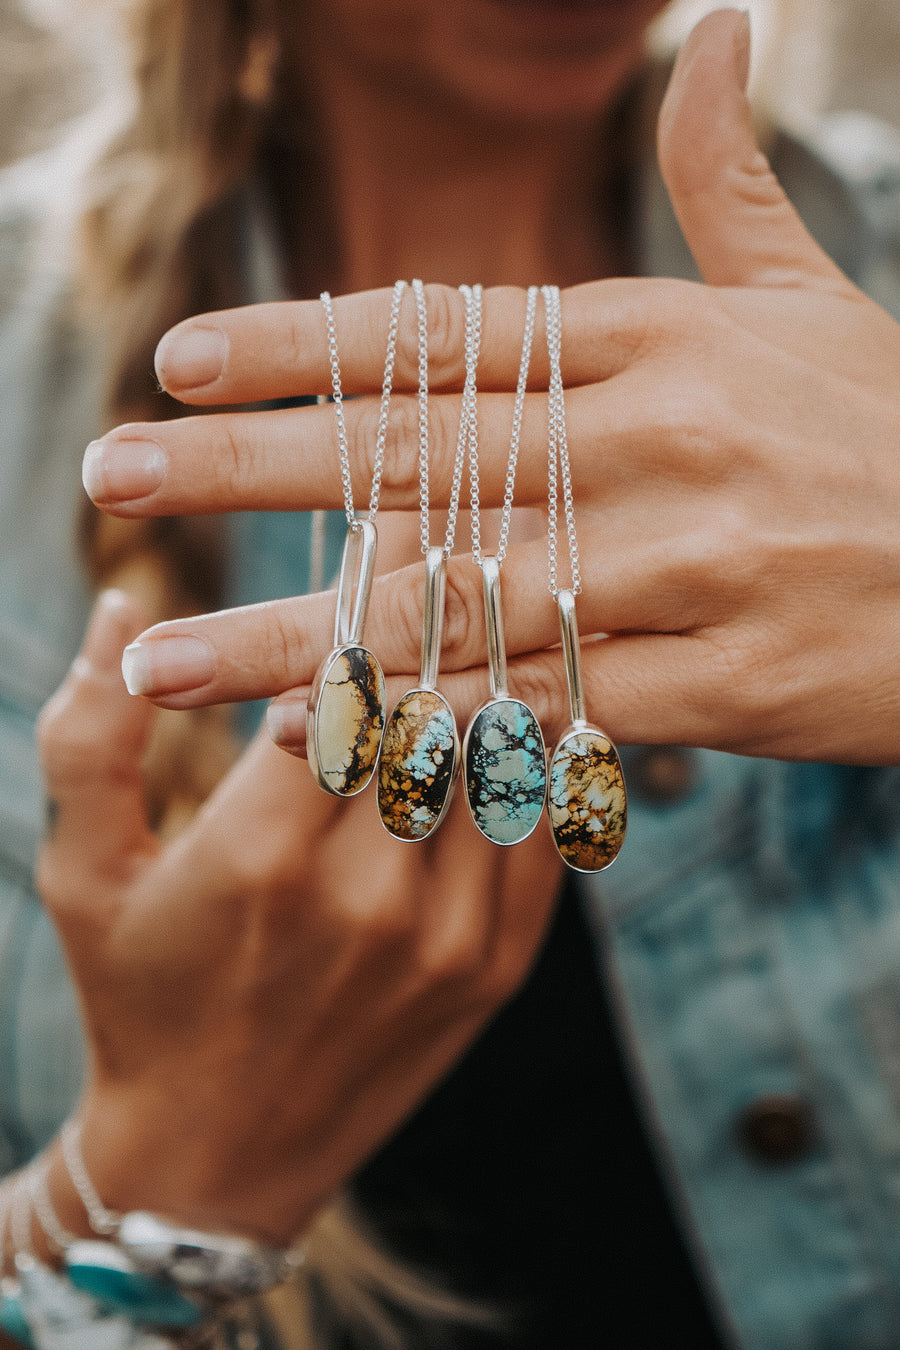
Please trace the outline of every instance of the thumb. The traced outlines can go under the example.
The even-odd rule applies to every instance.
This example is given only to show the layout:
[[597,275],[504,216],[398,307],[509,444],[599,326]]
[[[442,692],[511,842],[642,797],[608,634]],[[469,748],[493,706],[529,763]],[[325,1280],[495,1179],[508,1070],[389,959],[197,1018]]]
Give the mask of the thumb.
[[750,30],[747,14],[726,8],[709,14],[696,26],[678,56],[660,114],[658,132],[658,152],[661,171],[685,238],[707,283],[720,286],[797,287],[847,280],[807,232],[756,142],[750,106],[745,91],[749,66]]

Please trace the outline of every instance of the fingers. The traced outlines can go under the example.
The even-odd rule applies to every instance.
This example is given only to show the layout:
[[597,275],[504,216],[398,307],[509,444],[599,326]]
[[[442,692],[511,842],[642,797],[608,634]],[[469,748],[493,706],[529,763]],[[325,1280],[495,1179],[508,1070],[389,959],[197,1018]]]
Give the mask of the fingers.
[[[157,350],[155,369],[165,391],[184,401],[202,405],[238,403],[331,392],[331,375],[324,313],[318,300],[252,306],[191,318],[166,333]],[[633,352],[635,334],[644,324],[646,283],[612,280],[567,292],[564,317],[563,376],[569,386],[608,377],[624,367]],[[334,307],[343,389],[346,394],[376,393],[381,390],[392,293],[387,289],[334,298]],[[526,300],[521,288],[493,288],[485,291],[482,348],[478,369],[479,387],[487,391],[514,388],[519,366]],[[429,386],[436,391],[461,389],[464,376],[464,303],[458,291],[448,286],[427,285]],[[417,332],[412,294],[403,298],[393,384],[398,392],[414,390],[418,382]],[[546,388],[548,366],[539,311],[532,363],[532,386]]]
[[[336,594],[327,592],[162,623],[141,634],[125,653],[123,667],[129,691],[170,709],[275,696],[293,687],[310,685],[323,658],[333,649]],[[592,582],[578,599],[581,633],[636,631],[683,631],[720,618],[745,581],[741,569],[727,563],[727,536],[705,527],[679,534],[664,519],[657,527],[647,521],[642,507],[636,521],[630,509],[592,531],[588,512],[581,519],[583,528],[582,569]],[[418,563],[375,579],[363,638],[389,676],[404,676],[408,688],[419,670],[424,619],[424,565]],[[502,589],[506,650],[511,656],[557,645],[561,639],[557,608],[548,589],[546,540],[539,538],[512,547],[502,567]],[[481,668],[487,660],[482,576],[469,555],[454,555],[449,561],[440,668],[445,672]]]
[[809,235],[757,146],[750,107],[744,91],[748,72],[750,34],[747,16],[736,10],[719,10],[699,22],[678,57],[660,115],[658,142],[661,169],[683,232],[706,281],[716,286],[749,286],[848,285],[846,278]]
[[[342,509],[343,497],[333,411],[328,405],[270,411],[219,414],[120,427],[87,448],[83,468],[84,488],[99,507],[123,517],[253,510]],[[585,493],[596,484],[596,456],[604,456],[604,482],[623,477],[628,467],[609,452],[614,448],[657,444],[644,434],[653,412],[613,380],[603,385],[571,389],[566,403],[570,441],[584,452],[574,457],[575,488]],[[387,509],[418,510],[418,411],[414,395],[392,399],[386,442],[380,505]],[[513,394],[486,394],[478,399],[480,493],[483,506],[499,506],[503,500],[514,405]],[[429,398],[429,487],[432,508],[449,506],[459,439],[460,397],[448,394]],[[545,502],[547,486],[547,395],[535,392],[525,399],[515,500],[519,506]],[[379,408],[376,398],[360,398],[344,404],[354,499],[360,509],[367,504],[372,480]]]
[[[166,423],[124,426],[88,447],[82,472],[85,488],[94,501],[112,514],[135,516],[273,509],[342,509],[343,499],[333,410],[326,406],[179,419]],[[393,400],[387,432],[381,502],[386,509],[415,509],[418,504],[417,445],[418,431],[415,398],[408,396]],[[448,506],[458,439],[460,398],[436,395],[429,402],[429,465],[431,505]],[[485,506],[501,503],[513,409],[512,396],[490,395],[481,398],[478,412],[481,441],[503,452],[481,457],[481,489]],[[374,398],[347,402],[345,411],[354,499],[361,510],[368,501],[374,467],[378,406]],[[534,396],[525,420],[523,466],[517,485],[519,502],[535,498],[541,491],[546,473],[546,397]]]
[[48,836],[39,858],[38,885],[53,910],[89,911],[102,900],[103,882],[118,882],[130,874],[136,863],[156,850],[147,825],[140,765],[153,720],[152,709],[129,697],[120,672],[121,651],[146,620],[137,604],[120,591],[107,591],[97,601],[81,650],[60,689],[43,708],[38,724],[38,741],[48,796]]

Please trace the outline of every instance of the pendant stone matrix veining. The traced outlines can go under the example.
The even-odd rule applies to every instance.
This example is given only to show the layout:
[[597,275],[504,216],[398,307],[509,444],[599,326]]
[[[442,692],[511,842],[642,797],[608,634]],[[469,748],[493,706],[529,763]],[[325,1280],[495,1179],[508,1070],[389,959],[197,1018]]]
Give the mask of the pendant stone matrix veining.
[[[352,796],[364,789],[375,771],[384,725],[385,680],[378,660],[361,642],[373,571],[376,540],[374,525],[362,520],[348,531],[339,581],[334,649],[321,665],[311,691],[307,717],[307,756],[320,786],[334,796]],[[359,568],[352,614],[350,599],[357,561]]]
[[463,753],[468,804],[475,826],[495,844],[513,845],[532,833],[543,811],[547,785],[546,754],[541,731],[535,715],[525,703],[508,695],[499,588],[499,568],[495,558],[485,557],[482,563],[490,676],[492,697],[475,715],[467,731]]
[[391,835],[406,842],[425,839],[439,824],[449,804],[459,765],[459,741],[454,714],[445,698],[436,689],[445,589],[445,557],[443,547],[430,547],[426,554],[426,590],[420,686],[404,694],[387,723],[378,768],[378,803],[382,822]]
[[563,860],[572,869],[587,873],[603,870],[614,861],[623,843],[627,821],[627,799],[623,773],[615,746],[603,732],[586,721],[580,667],[578,637],[572,591],[560,590],[558,600],[569,693],[572,724],[563,735],[551,758],[549,772],[548,812],[554,841]]

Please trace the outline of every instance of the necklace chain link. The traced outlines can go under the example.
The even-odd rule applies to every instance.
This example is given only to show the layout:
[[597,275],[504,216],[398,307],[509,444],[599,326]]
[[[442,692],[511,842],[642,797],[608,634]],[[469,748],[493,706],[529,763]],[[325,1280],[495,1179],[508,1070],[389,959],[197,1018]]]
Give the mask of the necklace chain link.
[[[454,460],[443,550],[445,558],[450,558],[454,545],[467,444],[474,438],[477,447],[476,370],[480,347],[482,287],[478,285],[472,287],[460,286],[466,305],[465,354],[466,370]],[[421,551],[426,555],[430,546],[428,390],[428,353],[426,296],[422,280],[414,279],[412,284],[417,306],[418,358],[418,396],[420,535]]]
[[[534,286],[528,288],[522,349],[516,390],[503,504],[501,511],[499,540],[495,556],[498,566],[505,560],[508,546],[513,504],[516,472],[520,443],[525,397],[535,323],[538,287]],[[482,566],[483,556],[480,529],[479,473],[477,448],[477,412],[475,404],[474,375],[473,371],[472,401],[469,410],[469,449],[472,556],[477,565]],[[464,292],[468,306],[472,302],[466,288]],[[469,355],[467,348],[467,384]]]
[[582,588],[577,541],[570,464],[567,441],[564,389],[561,373],[561,301],[559,287],[546,285],[541,290],[545,302],[550,376],[548,398],[548,568],[550,593],[555,598],[559,596],[558,567],[558,482],[561,478],[571,575],[571,588],[573,595],[579,594]]
[[[334,412],[345,513],[350,528],[357,528],[359,521],[354,506],[350,465],[349,447],[345,421],[336,331],[332,299],[329,292],[323,291],[320,296],[326,319]],[[376,440],[373,474],[367,518],[374,524],[378,509],[383,470],[388,416],[394,370],[401,303],[406,282],[398,279],[393,289],[387,346]]]

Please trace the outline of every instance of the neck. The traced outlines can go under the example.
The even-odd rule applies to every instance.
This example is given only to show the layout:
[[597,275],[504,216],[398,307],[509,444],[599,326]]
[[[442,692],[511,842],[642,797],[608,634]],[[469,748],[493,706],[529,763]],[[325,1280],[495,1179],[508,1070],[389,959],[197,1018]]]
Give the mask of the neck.
[[551,281],[563,286],[625,270],[622,241],[608,225],[600,205],[607,166],[599,160],[598,119],[543,125],[499,121],[409,93],[373,88],[350,68],[338,68],[307,53],[303,80],[312,80],[330,196],[330,210],[337,265],[326,284],[346,292],[391,284],[396,277],[420,276],[453,284],[478,280],[487,286]]

